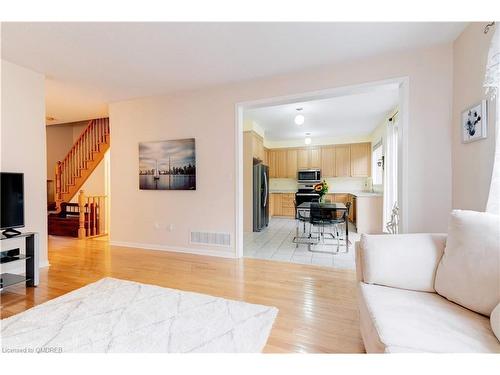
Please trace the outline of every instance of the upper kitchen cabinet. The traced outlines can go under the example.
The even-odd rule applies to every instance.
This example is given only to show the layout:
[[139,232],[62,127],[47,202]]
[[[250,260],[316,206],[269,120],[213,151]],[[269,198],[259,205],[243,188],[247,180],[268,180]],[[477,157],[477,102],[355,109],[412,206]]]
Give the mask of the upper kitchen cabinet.
[[360,143],[358,144],[344,144],[315,147],[310,147],[282,149],[271,149],[265,151],[266,158],[270,169],[270,178],[296,178],[298,170],[319,168],[323,177],[369,177],[371,174],[371,143]]
[[297,169],[299,170],[308,169],[309,159],[309,154],[308,149],[304,148],[302,148],[297,150]]
[[287,169],[286,177],[289,178],[293,178],[293,179],[297,178],[298,152],[296,149],[288,149],[286,152],[287,157],[286,164],[286,171]]
[[272,149],[268,151],[269,178],[288,178],[290,170],[289,169],[289,159],[293,164],[293,155],[289,155],[288,149]]
[[264,147],[263,143],[263,139],[261,136],[254,132],[252,132],[252,151],[253,157],[262,161],[266,160],[265,159]]
[[332,146],[324,146],[321,150],[321,173],[323,177],[335,177],[335,148]]
[[321,168],[321,149],[318,147],[314,148],[310,148],[309,151],[309,168],[312,169],[317,169]]
[[276,151],[277,159],[277,170],[276,175],[277,173],[277,178],[286,178],[287,176],[287,150],[283,149],[281,149]]
[[335,145],[335,177],[347,177],[351,176],[350,157],[350,145]]
[[371,174],[371,143],[359,143],[355,144],[350,144],[350,175],[353,177],[369,177]]
[[312,169],[321,168],[321,147],[314,147],[312,148],[301,148],[297,150],[297,170],[306,169]]
[[272,150],[268,150],[268,159],[269,173],[269,177],[272,178],[277,178],[278,161],[277,160],[277,150],[270,149]]

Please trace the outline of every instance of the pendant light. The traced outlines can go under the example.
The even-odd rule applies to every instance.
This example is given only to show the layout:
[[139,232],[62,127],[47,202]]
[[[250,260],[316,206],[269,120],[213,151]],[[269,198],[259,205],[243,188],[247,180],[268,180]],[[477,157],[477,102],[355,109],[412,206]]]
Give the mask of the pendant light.
[[306,137],[305,137],[304,141],[306,145],[310,145],[312,140],[310,136],[312,134],[310,133],[305,133]]
[[305,117],[300,112],[304,108],[298,108],[296,109],[298,113],[298,115],[297,113],[294,119],[295,124],[299,126],[303,125],[305,121]]

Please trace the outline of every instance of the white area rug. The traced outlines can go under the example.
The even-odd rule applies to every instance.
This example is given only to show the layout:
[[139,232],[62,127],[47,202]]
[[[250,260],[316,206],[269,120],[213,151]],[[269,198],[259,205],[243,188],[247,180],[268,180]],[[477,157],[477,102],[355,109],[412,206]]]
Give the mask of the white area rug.
[[252,304],[205,295],[110,278],[105,278],[96,282],[1,321],[1,344],[4,353],[20,350],[46,351],[50,350],[66,352],[260,352],[266,343],[278,310],[274,307]]

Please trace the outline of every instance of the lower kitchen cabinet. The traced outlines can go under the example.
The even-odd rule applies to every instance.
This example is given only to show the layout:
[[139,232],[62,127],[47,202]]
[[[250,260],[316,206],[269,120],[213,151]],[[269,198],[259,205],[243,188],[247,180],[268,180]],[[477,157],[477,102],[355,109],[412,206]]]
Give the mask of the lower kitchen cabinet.
[[274,216],[295,217],[295,202],[294,204],[295,197],[295,193],[270,193],[270,216]]
[[383,232],[383,196],[366,196],[360,195],[356,197],[355,210],[355,222],[356,229],[359,234],[365,233],[366,234],[379,234]]

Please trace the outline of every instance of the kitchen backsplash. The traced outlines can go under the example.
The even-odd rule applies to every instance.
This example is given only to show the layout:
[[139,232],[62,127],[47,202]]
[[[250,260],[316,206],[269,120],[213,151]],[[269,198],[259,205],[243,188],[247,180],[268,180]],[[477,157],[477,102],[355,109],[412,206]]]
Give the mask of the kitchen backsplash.
[[[327,182],[329,185],[329,192],[351,192],[362,191],[366,190],[367,179],[363,177],[336,177],[332,178],[326,178]],[[294,179],[272,178],[269,180],[270,184],[270,191],[297,191],[297,181]]]

